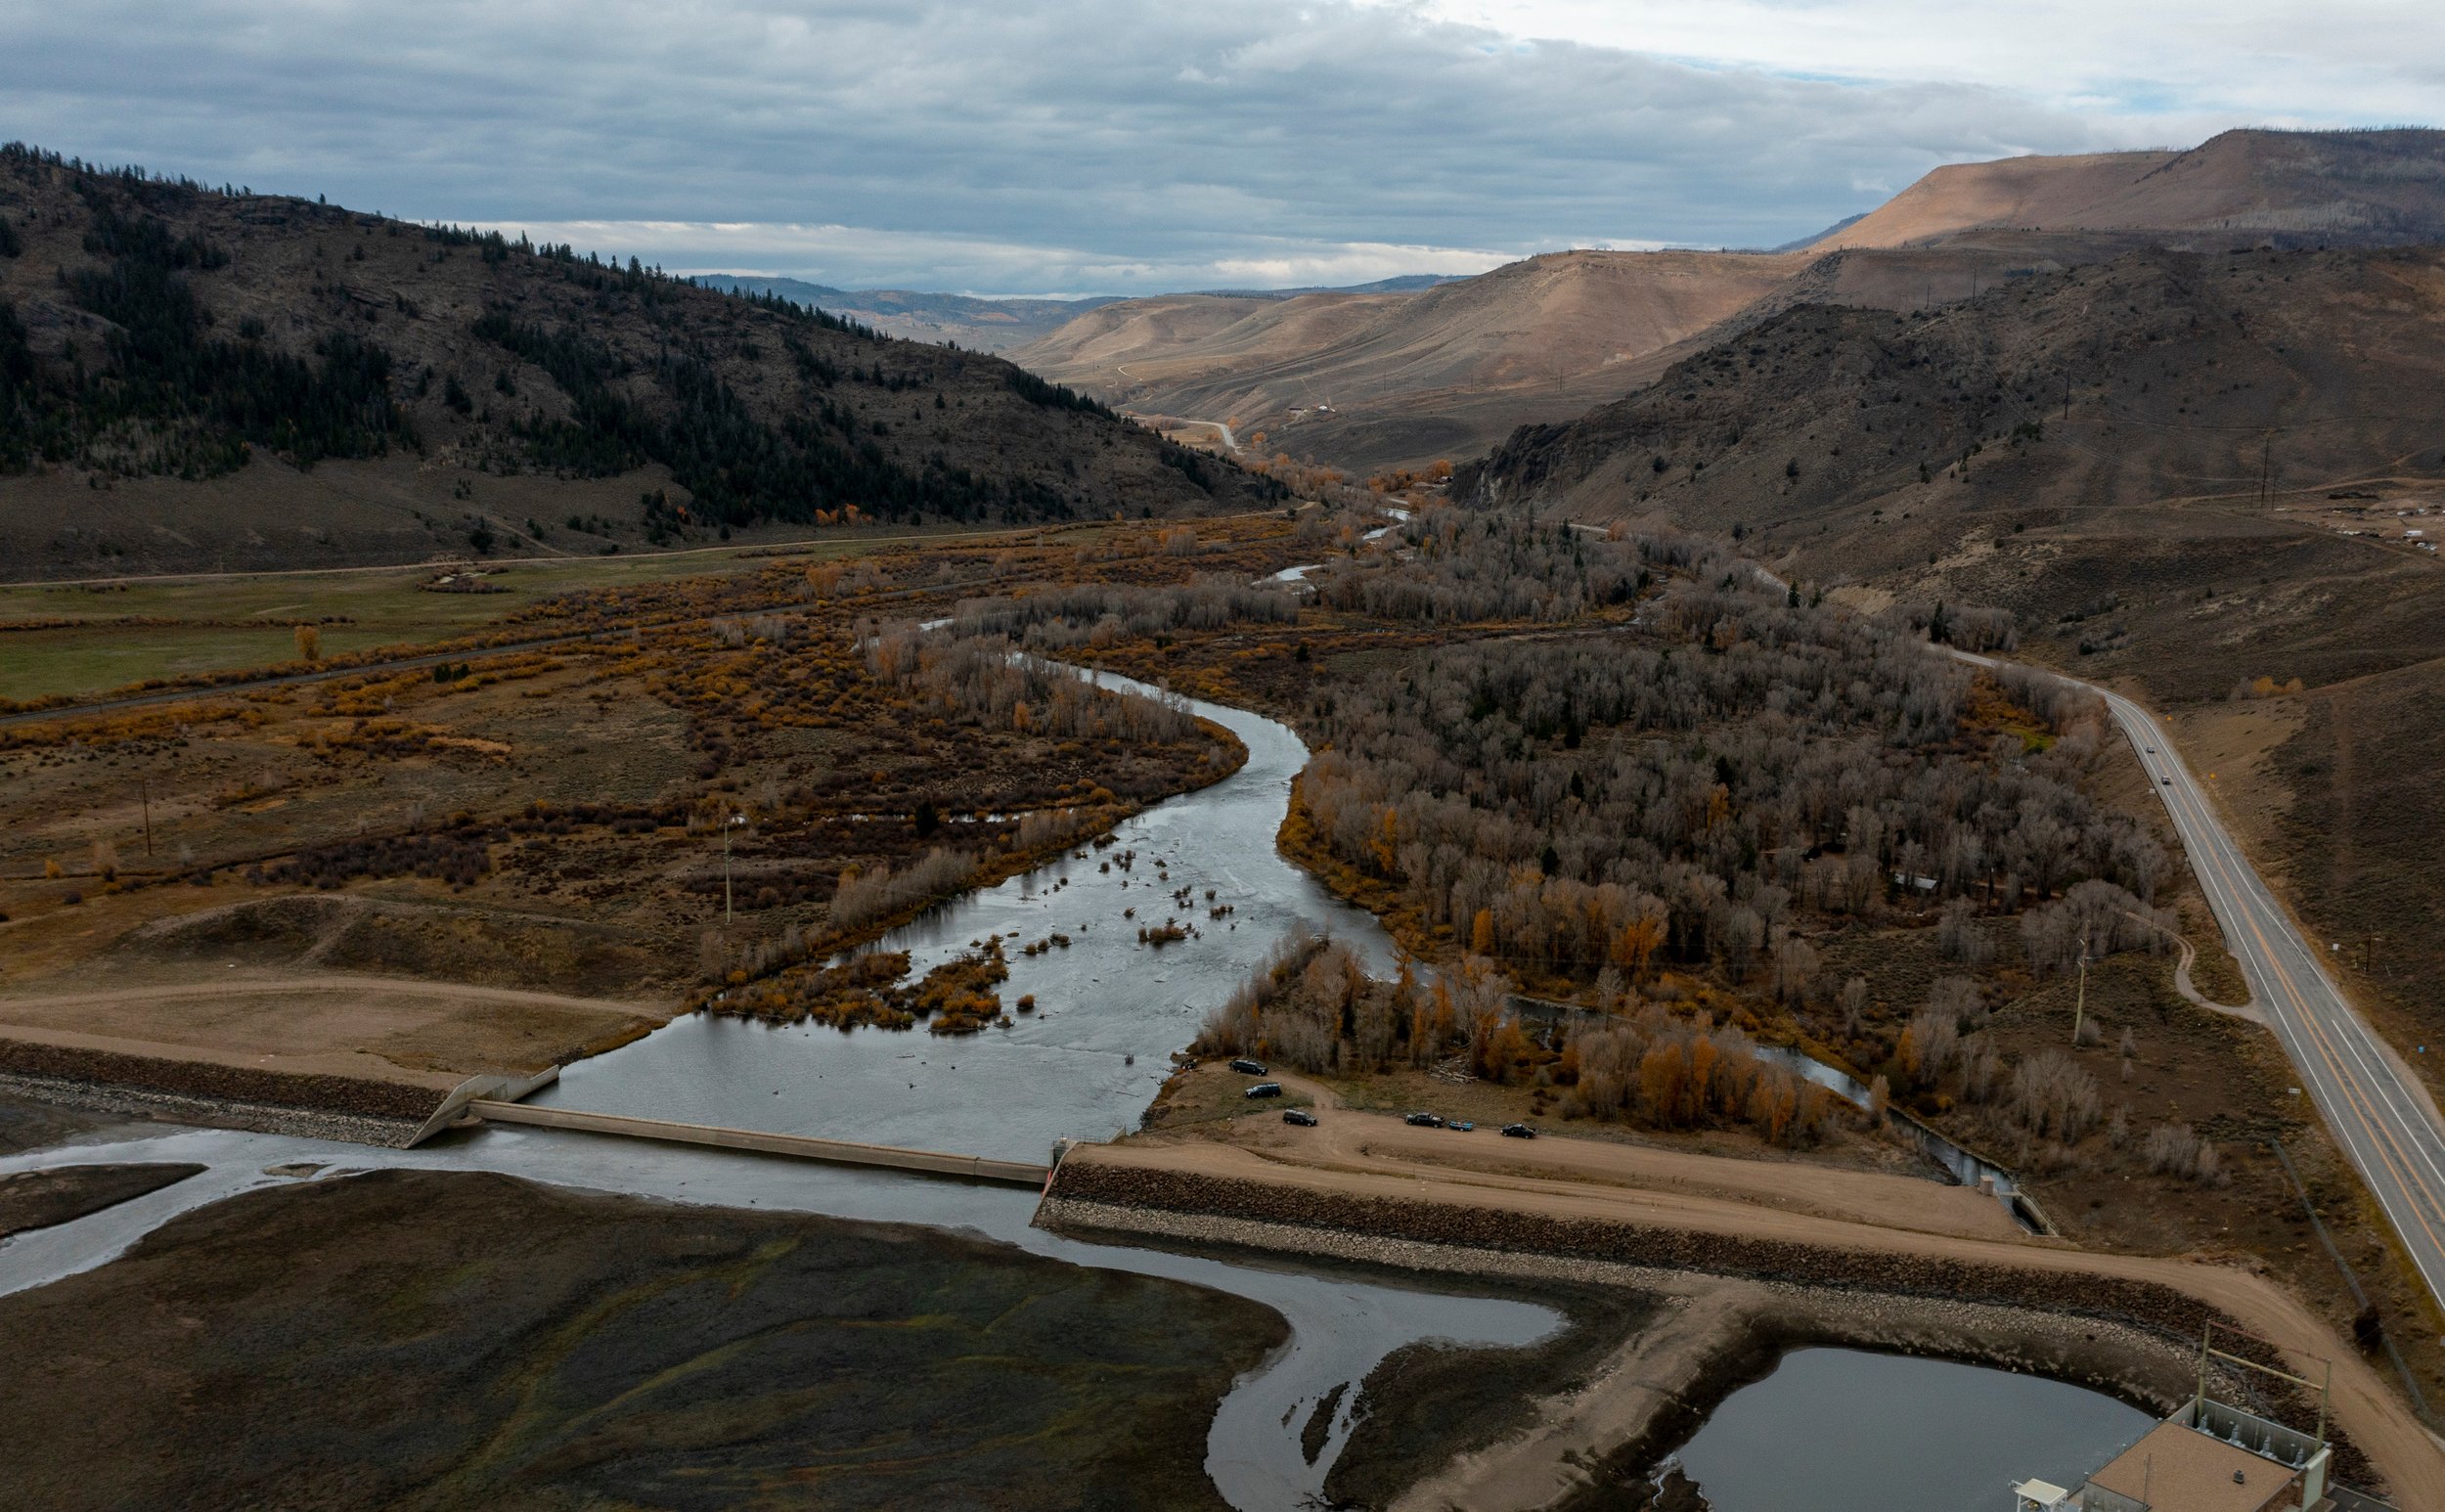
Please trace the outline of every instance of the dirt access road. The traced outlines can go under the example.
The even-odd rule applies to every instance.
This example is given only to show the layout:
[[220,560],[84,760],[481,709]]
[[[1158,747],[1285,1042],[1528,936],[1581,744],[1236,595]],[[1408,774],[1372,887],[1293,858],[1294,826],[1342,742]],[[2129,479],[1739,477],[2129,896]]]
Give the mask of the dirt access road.
[[[2225,1312],[2313,1378],[2334,1362],[2334,1416],[2384,1475],[2403,1508],[2445,1507],[2445,1450],[2366,1361],[2295,1298],[2268,1279],[2235,1267],[2186,1259],[2098,1254],[2019,1231],[1993,1201],[1962,1188],[1882,1174],[1700,1155],[1552,1135],[1521,1142],[1483,1128],[1471,1134],[1410,1127],[1397,1117],[1343,1109],[1328,1089],[1293,1075],[1272,1078],[1314,1098],[1321,1123],[1313,1130],[1282,1125],[1273,1110],[1078,1150],[1069,1159],[1284,1185],[1334,1196],[1435,1202],[1563,1219],[1581,1219],[1939,1261],[1967,1261],[2057,1274],[2124,1278],[2168,1286]],[[1229,1076],[1216,1067],[1187,1074]]]
[[[1347,1109],[1327,1087],[1296,1074],[1274,1072],[1267,1078],[1313,1099],[1322,1119],[1315,1129],[1285,1125],[1271,1109],[1220,1124],[1205,1124],[1132,1138],[1122,1149],[1226,1144],[1260,1161],[1349,1171],[1411,1170],[1454,1188],[1480,1184],[1495,1190],[1568,1192],[1610,1190],[1614,1201],[1642,1207],[1667,1196],[1676,1211],[1695,1206],[1734,1221],[1760,1207],[1824,1219],[2006,1242],[2025,1236],[1998,1202],[1970,1189],[1905,1176],[1847,1170],[1797,1160],[1737,1159],[1595,1138],[1544,1137],[1519,1141],[1484,1125],[1470,1132],[1408,1125],[1399,1116]],[[1183,1075],[1245,1081],[1217,1062]]]

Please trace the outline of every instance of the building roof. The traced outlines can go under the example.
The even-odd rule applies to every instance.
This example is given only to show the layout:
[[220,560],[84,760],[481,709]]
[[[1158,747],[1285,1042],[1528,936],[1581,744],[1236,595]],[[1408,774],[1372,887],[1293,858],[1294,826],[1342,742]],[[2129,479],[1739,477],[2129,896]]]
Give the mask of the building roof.
[[2155,1512],[2267,1512],[2297,1488],[2298,1471],[2180,1424],[2169,1422],[2160,1424],[2089,1479],[2091,1484],[2145,1503]]

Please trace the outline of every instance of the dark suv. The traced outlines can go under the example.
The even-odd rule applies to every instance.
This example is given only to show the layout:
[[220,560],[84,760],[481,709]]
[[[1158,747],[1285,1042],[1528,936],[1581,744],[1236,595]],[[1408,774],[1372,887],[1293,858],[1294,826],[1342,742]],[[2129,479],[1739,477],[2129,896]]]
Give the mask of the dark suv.
[[1536,1133],[1533,1127],[1524,1123],[1513,1123],[1504,1126],[1500,1132],[1504,1136],[1522,1138],[1534,1138]]
[[1319,1121],[1314,1114],[1299,1109],[1284,1109],[1281,1120],[1286,1124],[1304,1127],[1316,1127]]
[[1248,1098],[1267,1098],[1282,1096],[1283,1090],[1280,1084],[1275,1082],[1262,1082],[1247,1088],[1243,1095]]
[[1411,1126],[1440,1128],[1445,1126],[1445,1119],[1440,1115],[1430,1112],[1413,1112],[1405,1116],[1405,1122]]
[[1231,1070],[1247,1075],[1262,1076],[1267,1074],[1267,1068],[1264,1063],[1248,1058],[1235,1058],[1229,1064]]

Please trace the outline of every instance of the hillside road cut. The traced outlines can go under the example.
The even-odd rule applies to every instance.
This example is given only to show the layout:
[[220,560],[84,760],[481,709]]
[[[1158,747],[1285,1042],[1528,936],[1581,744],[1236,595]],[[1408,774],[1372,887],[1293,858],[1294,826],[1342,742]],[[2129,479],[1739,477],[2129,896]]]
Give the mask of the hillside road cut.
[[[2254,996],[2312,1099],[2393,1226],[2432,1299],[2445,1307],[2445,1135],[2435,1106],[2396,1056],[2351,1007],[2312,943],[2305,939],[2219,820],[2200,781],[2177,756],[2157,720],[2138,703],[2111,690],[2082,683],[2106,701],[2173,820],[2196,875]],[[1995,666],[1990,658],[1956,652],[1966,660]]]

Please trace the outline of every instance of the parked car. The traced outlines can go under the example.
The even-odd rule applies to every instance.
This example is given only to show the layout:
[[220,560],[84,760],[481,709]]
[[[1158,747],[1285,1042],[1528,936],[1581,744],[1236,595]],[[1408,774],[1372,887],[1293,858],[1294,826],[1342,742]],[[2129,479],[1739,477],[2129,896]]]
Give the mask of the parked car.
[[1286,1109],[1282,1114],[1282,1121],[1286,1124],[1304,1127],[1316,1127],[1319,1121],[1314,1114],[1299,1109]]
[[1455,1132],[1472,1132],[1476,1126],[1473,1121],[1451,1121],[1445,1126]]
[[1243,1095],[1248,1098],[1267,1098],[1282,1096],[1283,1090],[1280,1084],[1275,1082],[1262,1082],[1247,1088]]
[[1430,1112],[1413,1112],[1405,1116],[1405,1122],[1410,1125],[1421,1127],[1444,1127],[1445,1121],[1440,1115]]
[[2171,785],[2171,779],[2169,775],[2161,778],[2160,782],[2164,785]]
[[1264,1063],[1248,1058],[1235,1058],[1229,1064],[1232,1070],[1246,1075],[1265,1076],[1268,1069]]
[[1504,1136],[1522,1138],[1532,1138],[1535,1136],[1535,1132],[1532,1126],[1524,1123],[1513,1123],[1504,1126],[1500,1132]]

